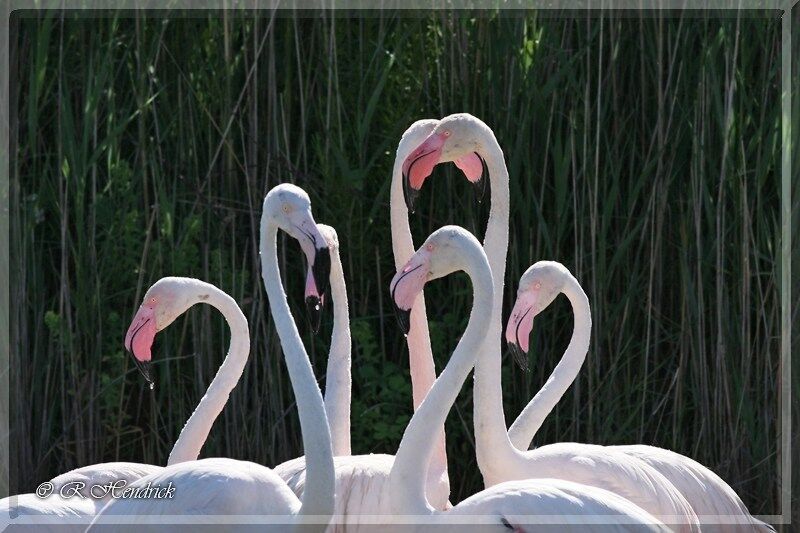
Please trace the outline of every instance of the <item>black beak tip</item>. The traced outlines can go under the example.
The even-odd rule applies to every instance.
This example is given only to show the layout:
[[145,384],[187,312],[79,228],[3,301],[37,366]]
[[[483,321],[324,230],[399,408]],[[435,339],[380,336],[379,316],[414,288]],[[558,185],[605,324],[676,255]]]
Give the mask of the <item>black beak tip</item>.
[[482,175],[478,181],[474,182],[473,185],[477,200],[478,203],[480,204],[484,198],[485,194],[485,179]]
[[404,195],[408,211],[412,214],[415,212],[415,204],[419,191],[410,186],[408,175],[404,174],[402,179]]
[[526,353],[522,350],[518,344],[513,342],[508,342],[508,348],[518,366],[524,371],[527,372],[529,369],[528,357]]
[[150,361],[139,361],[134,355],[133,359],[138,369],[145,379],[151,386],[154,382],[151,372],[151,365]]
[[482,172],[478,180],[474,182],[473,186],[476,192],[478,203],[482,203],[482,201],[485,196],[486,190],[486,186],[489,176],[488,167],[485,160],[476,151],[475,153],[481,161],[482,167]]
[[396,317],[399,324],[402,330],[404,335],[408,335],[410,328],[410,316],[411,310],[404,310],[395,305],[394,308]]
[[316,251],[312,268],[312,273],[318,291],[321,297],[327,292],[329,281],[331,266],[330,250],[326,247],[316,249]]
[[309,296],[305,298],[308,319],[314,333],[317,334],[320,328],[322,311],[322,302],[317,296]]

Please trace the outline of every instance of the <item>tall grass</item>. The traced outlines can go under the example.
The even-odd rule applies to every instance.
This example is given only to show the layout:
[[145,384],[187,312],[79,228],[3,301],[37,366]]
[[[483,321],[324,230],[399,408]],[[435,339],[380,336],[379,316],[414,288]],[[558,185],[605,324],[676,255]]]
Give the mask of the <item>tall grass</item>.
[[[415,119],[468,110],[493,127],[510,166],[512,202],[506,309],[510,309],[520,274],[536,259],[558,259],[574,272],[590,296],[594,321],[592,348],[579,378],[537,435],[535,445],[570,440],[605,444],[643,442],[673,449],[709,465],[736,489],[754,513],[777,513],[778,297],[780,107],[780,23],[763,17],[720,19],[700,14],[604,14],[594,17],[532,12],[349,13],[311,12],[108,14],[102,17],[52,12],[15,17],[12,177],[12,492],[25,491],[67,469],[108,459],[161,463],[225,354],[228,335],[222,318],[201,305],[159,336],[154,352],[157,387],[149,392],[121,346],[125,328],[148,285],[163,275],[192,275],[216,284],[236,297],[251,323],[253,357],[203,451],[273,465],[301,453],[299,422],[260,280],[257,247],[261,199],[270,186],[289,180],[309,191],[317,219],[338,229],[352,307],[354,342],[353,448],[357,452],[394,452],[412,409],[403,339],[391,316],[386,286],[393,272],[388,221],[388,186],[395,147],[404,129]],[[533,336],[534,370],[522,375],[506,360],[502,372],[509,423],[545,380],[567,343],[573,325],[567,302],[560,298],[537,322]],[[489,207],[475,203],[466,182],[449,168],[436,168],[411,224],[416,243],[442,224],[459,223],[482,236]],[[463,275],[438,282],[427,291],[433,341],[440,369],[465,325],[471,295]],[[474,459],[469,383],[447,423],[454,502],[482,486]],[[281,258],[291,305],[303,314],[299,250],[285,239]],[[318,375],[324,376],[329,316],[318,339],[305,332]]]

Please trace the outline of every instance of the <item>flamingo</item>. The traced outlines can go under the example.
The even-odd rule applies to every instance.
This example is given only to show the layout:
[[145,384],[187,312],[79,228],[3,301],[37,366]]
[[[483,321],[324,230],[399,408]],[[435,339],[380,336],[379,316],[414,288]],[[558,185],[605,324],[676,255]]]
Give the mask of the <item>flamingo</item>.
[[[326,243],[330,256],[330,288],[333,307],[333,325],[326,377],[326,388],[324,396],[326,414],[330,425],[334,461],[351,455],[350,420],[350,410],[352,382],[351,377],[351,336],[349,324],[349,307],[340,253],[338,235],[333,227],[322,224],[316,224]],[[325,295],[320,293],[311,268],[309,267],[306,279],[305,298],[311,319],[312,329],[318,330],[321,310],[325,302]],[[305,470],[305,457],[299,457],[282,463],[275,467],[275,472],[290,486],[297,496],[303,495],[298,481]]]
[[[506,328],[505,335],[508,347],[517,357],[526,359],[529,348],[529,335],[532,330],[534,319],[562,292],[570,301],[575,319],[572,338],[560,361],[543,387],[529,403],[510,429],[509,434],[517,448],[527,449],[536,432],[576,377],[587,355],[591,330],[591,317],[588,299],[575,278],[560,263],[541,261],[530,267],[521,277],[516,301]],[[757,530],[774,531],[772,527],[752,517],[744,504],[732,488],[709,469],[687,457],[665,449],[643,445],[605,447],[613,451],[635,457],[654,468],[670,481],[685,497],[697,515],[704,531],[727,529],[722,524],[750,525]],[[553,445],[539,447],[535,453],[546,453]]]
[[[160,331],[154,319],[155,314],[163,312],[160,307],[163,301],[173,309],[177,309],[174,299],[180,296],[189,306],[199,303],[207,303],[220,310],[234,333],[226,358],[194,411],[185,424],[168,457],[167,466],[197,459],[215,421],[221,412],[243,371],[249,355],[249,341],[246,322],[240,320],[238,307],[230,297],[212,285],[190,278],[162,278],[149,289],[125,337],[125,347],[131,354],[136,365],[152,388],[154,383],[151,371],[151,344],[156,333]],[[62,474],[51,480],[51,496],[45,499],[29,494],[10,497],[0,501],[0,508],[16,515],[37,516],[70,517],[76,521],[96,514],[110,499],[109,493],[97,488],[95,494],[104,494],[100,499],[92,496],[92,487],[123,482],[127,485],[140,478],[161,472],[164,467],[139,463],[113,462],[86,466]],[[62,488],[71,498],[61,498]]]
[[[472,183],[481,191],[487,172],[490,183],[491,205],[484,243],[484,249],[491,265],[494,287],[488,333],[482,349],[490,353],[477,361],[474,393],[476,453],[479,467],[486,487],[512,480],[547,477],[560,478],[616,492],[666,523],[673,524],[681,531],[697,530],[698,519],[688,502],[676,488],[660,473],[635,457],[588,444],[564,443],[554,445],[543,451],[523,452],[513,447],[508,436],[502,404],[500,339],[502,328],[502,296],[508,240],[509,198],[509,178],[502,151],[491,129],[476,117],[463,113],[443,117],[424,141],[406,157],[402,169],[407,201],[413,202],[435,165],[441,162],[454,161]],[[408,320],[402,317],[401,323],[408,331]]]
[[[326,413],[330,425],[333,451],[334,456],[351,456],[350,411],[352,382],[351,371],[351,350],[352,346],[349,322],[349,307],[340,253],[338,235],[333,227],[318,223],[318,227],[325,240],[331,255],[330,280],[330,292],[334,309],[333,318],[333,327],[329,354],[324,398]],[[314,280],[313,272],[309,270],[306,286],[306,301],[313,312],[317,305],[324,303],[325,294],[321,294]]]
[[[197,459],[215,421],[242,373],[249,354],[249,340],[246,321],[231,298],[214,286],[196,279],[168,277],[159,280],[149,289],[125,336],[125,346],[131,353],[137,366],[150,385],[154,383],[150,368],[151,354],[150,350],[155,334],[190,307],[198,303],[208,303],[222,312],[233,332],[228,354],[202,399],[182,430],[169,456],[168,466]],[[111,498],[111,493],[101,487],[124,481],[126,486],[143,477],[161,472],[165,467],[134,463],[105,463],[80,468],[51,479],[53,496],[42,500],[32,494],[20,496],[21,502],[13,505],[11,509],[22,515],[52,517],[57,518],[56,525],[64,517],[75,523],[76,530],[84,530],[86,520],[97,513]],[[36,517],[30,521],[37,523],[52,521]],[[60,496],[62,488],[72,497],[64,498]]]
[[[330,265],[327,245],[312,216],[309,197],[301,188],[288,184],[281,184],[272,189],[265,197],[261,222],[261,238],[262,272],[271,310],[281,342],[293,389],[296,395],[305,452],[308,464],[307,474],[312,483],[299,499],[273,470],[254,463],[223,458],[214,458],[182,463],[168,467],[156,474],[140,478],[132,487],[166,486],[171,482],[175,488],[174,497],[168,500],[150,499],[146,500],[126,499],[113,500],[96,516],[91,529],[106,524],[115,524],[122,516],[135,519],[137,532],[146,524],[156,525],[159,521],[188,520],[192,525],[198,522],[217,524],[228,523],[234,514],[247,521],[270,515],[277,530],[285,529],[286,521],[298,530],[324,530],[333,511],[334,494],[333,458],[330,433],[323,400],[307,355],[289,309],[279,272],[276,241],[278,228],[299,241],[311,267],[316,285],[325,291]],[[240,341],[250,346],[245,319],[236,305],[239,324],[244,324],[244,331],[239,330]],[[157,310],[155,314],[158,330],[168,325],[159,321],[174,316],[174,311]],[[132,343],[137,352],[140,344],[137,340]]]
[[390,286],[393,301],[401,316],[410,312],[419,293],[427,282],[463,270],[472,280],[474,297],[468,325],[451,358],[407,426],[387,481],[380,509],[402,523],[408,515],[430,522],[455,524],[452,529],[463,528],[463,523],[479,523],[485,526],[481,531],[528,531],[525,521],[556,520],[560,529],[574,530],[592,524],[605,523],[604,528],[620,531],[664,530],[664,526],[654,517],[624,498],[607,490],[560,479],[524,479],[497,484],[474,495],[447,511],[437,511],[429,504],[425,494],[425,472],[434,447],[434,432],[443,423],[463,383],[478,360],[492,357],[482,347],[486,335],[491,326],[485,319],[485,309],[491,306],[494,290],[492,273],[484,250],[472,234],[457,226],[445,226],[432,234],[394,277]]

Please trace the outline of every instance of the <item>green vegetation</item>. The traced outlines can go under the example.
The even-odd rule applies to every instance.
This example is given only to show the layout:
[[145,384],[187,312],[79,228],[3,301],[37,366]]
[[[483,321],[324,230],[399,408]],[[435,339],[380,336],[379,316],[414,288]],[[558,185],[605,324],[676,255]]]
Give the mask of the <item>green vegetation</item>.
[[[260,209],[265,192],[279,182],[292,181],[310,192],[317,220],[338,228],[353,317],[354,356],[353,451],[393,453],[412,410],[404,340],[393,319],[387,287],[393,273],[388,216],[389,179],[397,141],[413,120],[467,110],[492,126],[505,152],[511,176],[512,205],[506,303],[510,310],[520,274],[537,259],[556,259],[567,265],[584,285],[594,308],[593,346],[579,379],[546,422],[534,442],[648,443],[675,449],[711,467],[736,489],[754,513],[777,513],[779,293],[780,22],[776,19],[606,13],[602,18],[534,13],[278,13],[172,13],[87,15],[42,12],[13,19],[11,207],[12,491],[25,491],[69,468],[115,459],[161,463],[226,352],[228,333],[220,315],[200,305],[157,338],[154,349],[156,388],[150,393],[122,346],[124,332],[147,287],[163,275],[194,276],[216,284],[237,298],[251,323],[253,358],[204,449],[204,456],[229,456],[272,465],[301,453],[299,424],[261,281],[257,250]],[[572,324],[568,304],[562,297],[534,325],[532,372],[523,375],[505,359],[504,388],[509,422],[542,384],[566,346]],[[411,227],[417,243],[442,224],[459,223],[482,236],[489,206],[475,204],[470,186],[450,168],[442,167],[425,186]],[[439,369],[464,328],[472,291],[463,275],[434,283],[426,293]],[[454,502],[482,487],[473,454],[470,382],[447,422]],[[301,258],[295,243],[282,238],[286,287],[297,319],[303,316]],[[317,339],[302,327],[318,375],[323,378],[331,320],[329,312]]]

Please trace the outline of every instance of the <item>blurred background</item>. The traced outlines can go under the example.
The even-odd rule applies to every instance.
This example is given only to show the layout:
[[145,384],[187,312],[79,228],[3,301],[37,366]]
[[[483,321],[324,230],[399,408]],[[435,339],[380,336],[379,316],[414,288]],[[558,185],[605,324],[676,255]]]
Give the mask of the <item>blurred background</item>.
[[[158,336],[153,349],[156,389],[150,392],[123,347],[123,335],[148,286],[164,275],[194,276],[215,284],[235,297],[250,321],[253,355],[201,455],[228,456],[271,466],[303,453],[296,408],[260,277],[258,226],[263,195],[278,182],[295,182],[310,194],[316,219],[334,226],[339,234],[351,307],[354,381],[352,415],[353,453],[395,452],[412,410],[406,346],[392,314],[387,286],[394,272],[389,229],[389,184],[395,149],[403,131],[416,119],[469,111],[494,128],[510,170],[512,203],[504,319],[511,310],[520,273],[538,259],[558,259],[576,275],[592,301],[594,327],[591,347],[583,371],[534,439],[534,445],[563,441],[654,444],[686,454],[713,469],[738,492],[753,513],[778,514],[780,162],[780,19],[760,13],[512,12],[88,12],[15,12],[11,25],[11,493],[29,492],[43,481],[72,468],[103,461],[126,460],[164,464],[171,446],[226,354],[229,332],[219,313],[199,305]],[[504,357],[503,384],[508,424],[542,385],[566,347],[572,328],[571,308],[562,296],[535,323],[530,373],[523,373]],[[442,224],[459,223],[483,238],[489,203],[476,204],[471,187],[452,165],[441,165],[423,190],[411,226],[417,244]],[[441,370],[462,332],[471,302],[471,288],[464,274],[438,281],[426,290],[433,347]],[[483,487],[475,461],[470,379],[446,423],[453,503]],[[316,338],[305,322],[301,253],[293,240],[281,238],[281,260],[289,300],[323,386],[331,323],[330,308]]]

